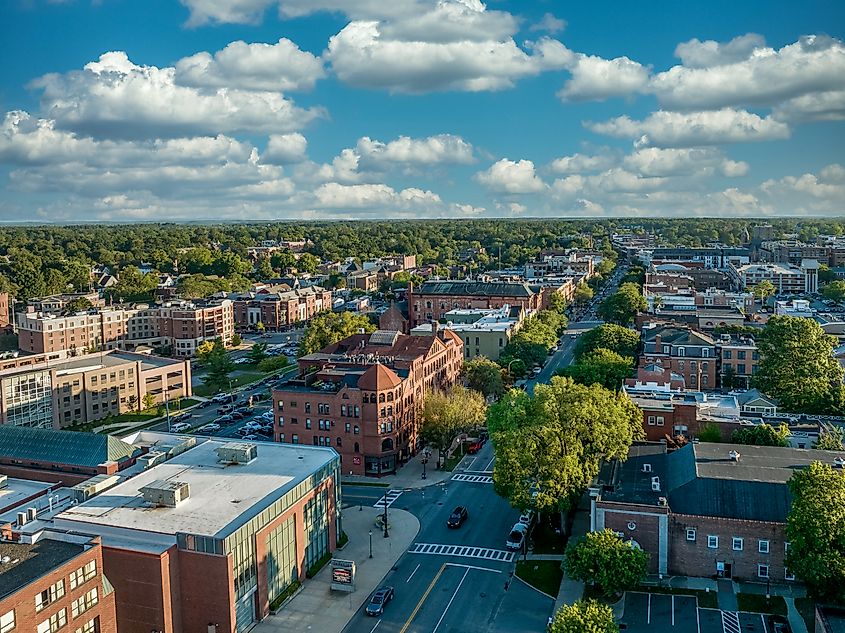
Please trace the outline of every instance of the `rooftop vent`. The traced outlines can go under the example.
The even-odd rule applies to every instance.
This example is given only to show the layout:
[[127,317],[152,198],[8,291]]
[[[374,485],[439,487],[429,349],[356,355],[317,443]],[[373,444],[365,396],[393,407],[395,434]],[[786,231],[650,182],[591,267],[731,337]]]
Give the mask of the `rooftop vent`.
[[659,492],[660,490],[660,482],[659,477],[655,476],[656,477],[652,477],[651,482],[652,491]]
[[664,507],[668,505],[668,501],[666,497],[662,496],[658,498],[658,505]]
[[8,479],[7,475],[0,475],[0,489],[6,488],[8,484]]
[[644,473],[648,473],[652,472],[652,468],[651,464],[647,463],[643,463],[645,464],[642,464],[642,472]]
[[728,455],[730,460],[734,462],[738,462],[740,458],[740,453],[734,450],[731,450]]
[[140,488],[144,500],[157,506],[175,507],[180,503],[188,498],[190,494],[190,488],[188,483],[184,482],[175,481],[155,480],[148,485]]
[[37,508],[33,507],[28,507],[26,511],[27,515],[27,520],[30,521],[34,521],[37,517]]
[[841,457],[836,457],[833,461],[834,467],[839,468],[845,468],[845,459]]
[[257,458],[257,445],[251,443],[231,442],[217,448],[216,451],[219,461],[226,464],[246,464]]

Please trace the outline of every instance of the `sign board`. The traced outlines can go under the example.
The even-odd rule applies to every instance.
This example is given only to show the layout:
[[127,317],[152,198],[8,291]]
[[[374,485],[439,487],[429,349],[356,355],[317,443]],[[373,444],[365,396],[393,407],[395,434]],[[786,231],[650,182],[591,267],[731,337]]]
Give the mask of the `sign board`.
[[355,592],[355,579],[356,565],[354,561],[338,559],[332,559],[331,564],[331,571],[332,575],[331,590],[350,592]]
[[361,463],[361,457],[359,456],[353,456],[353,464],[356,465],[360,465]]

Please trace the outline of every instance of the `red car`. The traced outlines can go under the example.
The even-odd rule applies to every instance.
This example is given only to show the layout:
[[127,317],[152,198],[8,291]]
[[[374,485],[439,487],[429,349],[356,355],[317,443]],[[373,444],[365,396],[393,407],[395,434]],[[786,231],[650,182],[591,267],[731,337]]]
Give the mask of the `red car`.
[[480,438],[467,445],[466,450],[468,454],[474,454],[478,452],[483,446],[485,442],[485,438]]

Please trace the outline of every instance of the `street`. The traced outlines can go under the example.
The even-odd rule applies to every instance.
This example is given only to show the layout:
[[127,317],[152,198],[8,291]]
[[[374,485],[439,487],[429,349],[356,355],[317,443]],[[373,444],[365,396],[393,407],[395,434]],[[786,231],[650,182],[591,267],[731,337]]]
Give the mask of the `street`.
[[[379,618],[368,617],[361,610],[344,629],[344,633],[371,633],[375,631],[399,633],[475,633],[536,632],[542,629],[553,608],[553,600],[511,576],[518,553],[506,549],[505,540],[520,514],[493,491],[491,480],[493,457],[492,445],[488,442],[476,456],[467,456],[449,481],[428,488],[389,494],[388,523],[390,508],[407,509],[420,519],[421,529],[411,547],[400,559],[382,583],[394,587],[395,597]],[[377,505],[386,493],[384,488],[348,485],[343,486],[343,505],[352,513],[358,505]],[[457,505],[467,506],[469,517],[459,529],[446,528],[446,520]],[[373,525],[373,548],[379,547],[382,541],[380,529]],[[458,476],[481,481],[475,482],[454,478]]]

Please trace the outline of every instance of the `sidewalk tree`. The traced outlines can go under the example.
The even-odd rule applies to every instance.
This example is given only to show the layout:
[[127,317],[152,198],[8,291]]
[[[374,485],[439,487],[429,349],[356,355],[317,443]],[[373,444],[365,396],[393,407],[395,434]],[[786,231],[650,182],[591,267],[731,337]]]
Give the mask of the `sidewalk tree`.
[[612,597],[624,591],[633,589],[639,585],[647,573],[649,554],[629,541],[624,541],[612,530],[606,529],[599,532],[590,532],[567,548],[564,560],[566,575],[573,579],[596,584],[606,597]]
[[324,312],[316,316],[310,321],[300,342],[299,355],[305,355],[318,351],[331,344],[358,333],[362,329],[366,334],[375,331],[375,327],[366,316],[345,312],[338,313],[330,312]]
[[234,347],[239,347],[243,342],[242,338],[239,333],[234,333],[231,339],[231,346]]
[[619,633],[619,628],[615,621],[613,611],[610,606],[594,600],[581,600],[571,604],[564,604],[556,613],[549,628],[549,633]]
[[203,366],[207,365],[210,355],[214,349],[215,342],[210,340],[205,340],[197,346],[195,357],[199,365]]
[[837,388],[842,389],[843,369],[831,353],[837,344],[836,338],[826,333],[816,321],[807,318],[787,316],[773,316],[757,336],[757,346],[761,357],[758,372],[752,377],[752,384],[768,395],[776,398],[783,410],[799,413],[835,413],[830,410]]
[[576,287],[573,298],[575,303],[578,305],[583,305],[588,303],[594,298],[594,291],[586,283],[582,281]]
[[598,315],[608,321],[621,325],[626,325],[632,322],[635,315],[639,312],[647,311],[648,305],[637,284],[633,283],[623,283],[617,292],[605,299],[598,308]]
[[258,321],[255,325],[255,329],[259,334],[263,334],[266,330],[266,328],[263,322],[262,321]]
[[502,394],[504,390],[503,371],[502,367],[493,361],[485,357],[478,357],[464,363],[463,369],[469,388],[479,392],[486,397],[492,396],[496,397]]
[[605,323],[580,335],[575,347],[574,356],[576,360],[588,353],[600,348],[608,349],[624,357],[635,357],[641,340],[638,332],[616,324]]
[[765,279],[752,287],[752,292],[755,298],[759,299],[763,303],[765,303],[766,299],[776,293],[776,289],[773,283],[769,279]]
[[246,357],[251,361],[249,362],[256,364],[258,363],[267,357],[267,343],[256,343],[251,347],[247,353]]
[[220,338],[216,338],[214,342],[211,350],[207,355],[206,363],[207,370],[203,380],[206,385],[217,391],[223,390],[228,386],[229,380],[229,376],[234,369],[234,365]]
[[575,363],[558,371],[558,375],[570,377],[578,383],[584,385],[599,384],[607,389],[616,390],[620,389],[625,378],[630,375],[634,364],[634,358],[621,356],[615,352],[604,348],[599,348],[583,356]]
[[564,314],[567,307],[567,302],[565,298],[561,293],[557,292],[553,292],[549,298],[548,310],[556,312],[560,314]]
[[148,410],[152,409],[155,405],[155,396],[150,392],[144,394],[141,401],[142,405],[142,410]]
[[457,385],[446,391],[431,391],[426,394],[422,408],[420,434],[423,440],[438,450],[438,461],[458,434],[483,424],[486,417],[486,406],[483,396],[476,391]]
[[845,281],[841,280],[837,280],[829,283],[821,290],[822,295],[827,299],[839,302],[843,301],[845,298]]
[[766,423],[761,423],[748,427],[735,430],[731,436],[731,442],[737,444],[761,446],[785,447],[789,446],[789,440],[790,432],[788,426],[783,423],[776,427]]
[[808,468],[795,472],[789,480],[788,485],[793,498],[787,521],[786,533],[790,546],[786,554],[785,566],[805,583],[811,595],[819,601],[842,602],[845,598],[845,477],[830,465],[820,462],[812,462]]
[[641,411],[624,392],[615,393],[598,385],[582,386],[567,378],[555,376],[548,385],[536,385],[533,396],[512,391],[491,409],[488,428],[493,432],[496,460],[493,473],[494,487],[497,493],[510,500],[512,505],[523,510],[532,508],[541,512],[564,510],[589,484],[597,474],[602,459],[626,458],[632,441],[643,436]]

